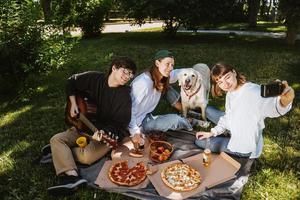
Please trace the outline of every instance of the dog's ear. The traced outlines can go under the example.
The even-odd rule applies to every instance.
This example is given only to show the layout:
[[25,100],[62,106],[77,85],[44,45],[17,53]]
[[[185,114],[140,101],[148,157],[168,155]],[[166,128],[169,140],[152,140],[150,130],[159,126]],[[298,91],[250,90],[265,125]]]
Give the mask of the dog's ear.
[[200,82],[202,81],[202,77],[201,73],[196,70],[194,70],[194,74],[195,73],[197,77],[197,81]]
[[178,75],[178,85],[181,86],[183,82],[183,72],[180,72]]
[[195,70],[194,71],[194,72],[197,77],[196,84],[195,82],[195,86],[197,89],[200,85],[201,87],[202,81],[202,77],[201,73]]

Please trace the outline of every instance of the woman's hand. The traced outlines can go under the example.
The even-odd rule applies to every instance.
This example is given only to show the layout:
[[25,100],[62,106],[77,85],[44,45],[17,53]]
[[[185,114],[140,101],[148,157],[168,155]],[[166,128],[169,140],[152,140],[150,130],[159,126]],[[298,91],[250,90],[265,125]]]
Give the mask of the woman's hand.
[[142,133],[137,133],[139,134],[135,134],[132,138],[132,142],[135,143],[137,143],[141,145],[142,145],[146,142],[144,141],[145,135]]
[[203,139],[208,138],[214,135],[213,134],[212,132],[204,132],[200,131],[196,133],[196,139],[202,140]]
[[287,81],[282,81],[282,85],[283,84],[285,88],[281,95],[279,96],[281,97],[280,102],[283,107],[285,107],[290,104],[293,100],[295,96],[295,94],[293,88],[288,85]]

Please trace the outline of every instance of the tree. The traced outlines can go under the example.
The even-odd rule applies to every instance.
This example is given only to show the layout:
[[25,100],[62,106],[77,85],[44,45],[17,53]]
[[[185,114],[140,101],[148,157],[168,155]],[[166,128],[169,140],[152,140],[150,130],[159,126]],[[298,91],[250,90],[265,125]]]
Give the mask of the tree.
[[259,10],[260,4],[260,0],[248,0],[248,15],[249,27],[253,28],[257,26],[257,18]]
[[300,30],[300,1],[298,0],[280,0],[279,3],[279,9],[281,17],[284,19],[284,22],[287,28],[286,37],[286,42],[291,45],[295,44],[296,38],[297,38],[297,34]]
[[37,74],[45,72],[49,72],[62,66],[66,58],[69,51],[72,47],[73,43],[65,38],[53,29],[49,30],[50,26],[38,21],[40,20],[41,14],[41,8],[39,3],[31,0],[7,0],[3,1],[0,1],[0,28],[1,26],[0,35],[0,75],[14,75],[18,80],[23,79],[30,74]]
[[44,16],[45,22],[49,22],[51,19],[52,14],[51,11],[51,0],[40,0],[40,1],[42,8]]
[[85,38],[86,37],[92,37],[99,36],[101,32],[104,25],[104,20],[105,16],[108,12],[111,6],[112,1],[110,0],[79,0],[77,1],[76,2],[76,25],[78,25],[82,30]]
[[182,25],[184,13],[186,12],[183,7],[186,1],[182,0],[120,0],[122,10],[126,13],[126,18],[133,18],[135,23],[141,25],[147,20],[155,19],[159,19],[164,21],[164,25],[163,27],[164,31],[169,35],[175,35],[178,28]]
[[208,25],[217,24],[222,22],[226,22],[234,20],[240,20],[244,17],[243,10],[243,0],[228,0],[224,1],[220,0],[188,0],[190,1],[182,0],[120,0],[122,9],[127,13],[126,18],[135,18],[135,23],[139,24],[143,24],[146,19],[159,19],[164,21],[164,25],[163,27],[165,32],[170,35],[174,35],[177,31],[180,26],[191,28],[196,28],[201,25]]
[[63,33],[65,34],[69,34],[70,30],[70,26],[71,27],[75,25],[75,15],[76,17],[75,5],[74,0],[56,0],[58,1],[52,0],[53,4],[52,5],[53,21],[52,23],[58,26],[58,28],[62,29]]
[[212,27],[218,24],[226,22],[240,22],[245,21],[245,17],[243,7],[244,3],[243,1],[229,0],[224,1],[220,2],[220,0],[195,0],[193,1],[187,1],[185,4],[181,5],[181,9],[185,11],[185,13],[182,17],[182,20],[184,20],[184,27],[191,29],[197,29],[199,26]]

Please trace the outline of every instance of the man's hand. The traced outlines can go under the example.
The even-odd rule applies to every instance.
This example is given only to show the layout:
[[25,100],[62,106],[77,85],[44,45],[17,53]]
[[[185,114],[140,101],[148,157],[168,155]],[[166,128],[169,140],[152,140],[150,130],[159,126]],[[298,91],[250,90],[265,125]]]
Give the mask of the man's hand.
[[196,139],[202,140],[203,139],[208,138],[214,135],[213,134],[212,132],[204,132],[200,131],[196,133]]
[[280,102],[283,107],[285,107],[290,104],[293,100],[295,96],[295,94],[293,88],[288,85],[287,81],[282,81],[282,85],[283,84],[285,88],[281,95],[279,96],[281,97]]
[[92,138],[97,141],[101,141],[102,137],[105,132],[102,130],[98,130],[100,131],[96,131],[93,135]]

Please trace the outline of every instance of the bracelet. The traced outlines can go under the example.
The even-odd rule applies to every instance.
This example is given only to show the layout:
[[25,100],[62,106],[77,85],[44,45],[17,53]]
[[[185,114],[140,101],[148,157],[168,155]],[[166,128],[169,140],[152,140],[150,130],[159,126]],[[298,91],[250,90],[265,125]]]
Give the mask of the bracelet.
[[[277,113],[281,116],[283,116],[279,111],[278,109],[277,102],[276,100],[275,102],[275,106]],[[279,102],[280,104],[280,99],[278,100]]]

